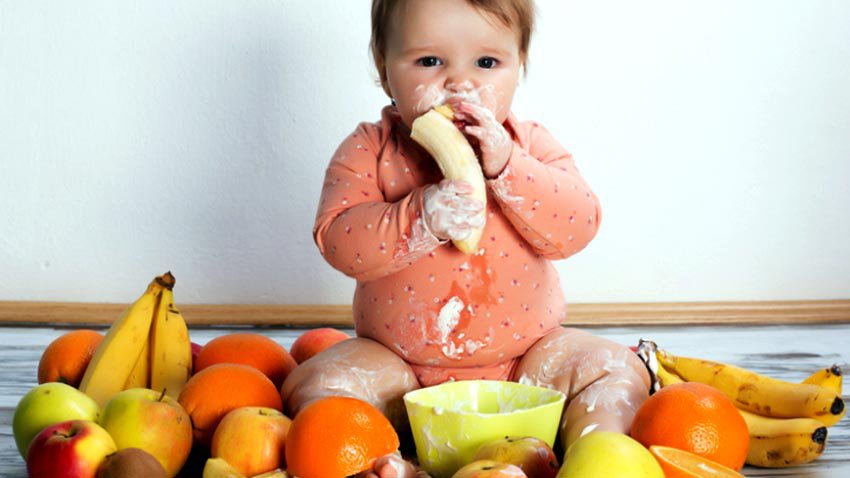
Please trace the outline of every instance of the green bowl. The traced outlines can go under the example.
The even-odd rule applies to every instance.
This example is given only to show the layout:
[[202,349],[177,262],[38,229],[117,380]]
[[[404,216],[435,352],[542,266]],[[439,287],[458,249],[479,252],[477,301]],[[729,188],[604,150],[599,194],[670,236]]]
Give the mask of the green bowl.
[[469,381],[448,382],[435,386],[416,390],[405,394],[404,399],[414,438],[418,459],[422,468],[436,478],[448,478],[464,465],[470,462],[478,448],[486,442],[509,436],[535,436],[553,446],[566,396],[555,390],[512,382],[500,381],[474,380]]

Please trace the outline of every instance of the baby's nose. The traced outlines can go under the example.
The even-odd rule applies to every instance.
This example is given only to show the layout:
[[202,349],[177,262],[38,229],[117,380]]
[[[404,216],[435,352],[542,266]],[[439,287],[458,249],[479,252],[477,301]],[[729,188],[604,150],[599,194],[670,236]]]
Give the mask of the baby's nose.
[[452,93],[462,93],[469,92],[475,89],[474,85],[470,79],[466,78],[459,77],[459,75],[454,75],[456,76],[448,78],[445,87],[446,90]]
[[451,93],[461,93],[468,92],[474,89],[472,73],[466,68],[464,68],[460,65],[454,65],[446,71],[445,84],[445,89]]

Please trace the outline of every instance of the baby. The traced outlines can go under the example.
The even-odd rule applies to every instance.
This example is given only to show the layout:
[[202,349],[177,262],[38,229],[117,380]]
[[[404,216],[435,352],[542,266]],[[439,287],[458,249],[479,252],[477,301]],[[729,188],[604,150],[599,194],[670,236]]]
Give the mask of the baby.
[[[402,396],[409,391],[451,380],[482,379],[510,380],[557,389],[568,397],[559,436],[565,447],[581,435],[596,430],[628,431],[636,409],[648,395],[650,380],[643,363],[628,348],[579,330],[560,327],[566,316],[565,298],[552,260],[563,259],[583,249],[595,235],[601,221],[598,200],[579,173],[570,154],[539,123],[519,121],[510,111],[513,97],[526,61],[534,16],[532,0],[373,0],[371,45],[382,88],[392,100],[376,123],[362,123],[341,143],[327,170],[313,234],[322,255],[333,267],[357,280],[352,309],[358,338],[342,342],[296,368],[281,388],[290,417],[311,401],[330,394],[362,398],[379,408],[403,435],[408,429]],[[479,157],[487,187],[487,204],[473,198],[470,184],[444,179],[435,161],[410,138],[411,124],[419,116],[441,103],[453,106],[456,126],[467,136]],[[414,470],[391,455],[378,461],[370,475],[388,478],[413,476]],[[486,206],[486,222],[476,253],[465,255],[451,244],[481,225],[481,212]]]

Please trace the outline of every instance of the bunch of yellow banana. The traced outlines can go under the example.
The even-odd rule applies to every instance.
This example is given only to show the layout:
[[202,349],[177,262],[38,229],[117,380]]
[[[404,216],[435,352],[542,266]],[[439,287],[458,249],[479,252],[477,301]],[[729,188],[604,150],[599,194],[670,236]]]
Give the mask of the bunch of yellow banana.
[[192,372],[191,345],[187,326],[180,312],[174,305],[172,288],[176,282],[170,272],[153,279],[143,295],[126,310],[120,318],[113,323],[90,361],[79,388],[102,406],[116,393],[125,389],[141,387],[162,391],[176,400]]
[[[453,112],[450,106],[442,105],[431,110],[414,120],[411,130],[411,138],[426,149],[437,163],[446,179],[457,179],[462,180],[472,185],[475,191],[473,197],[486,204],[486,188],[483,173],[477,158],[472,148],[464,136],[452,122]],[[480,238],[483,231],[483,226],[474,230],[470,236],[463,240],[452,241],[454,245],[464,253],[471,254],[477,252]],[[486,213],[482,211],[482,218],[486,218]]]
[[722,363],[673,355],[659,349],[655,354],[657,361],[656,377],[662,387],[687,381],[698,382],[713,386],[732,399],[748,425],[750,437],[750,444],[746,464],[763,467],[784,467],[807,463],[819,458],[825,447],[828,433],[827,428],[838,422],[846,412],[842,398],[842,370],[836,365],[815,373],[800,384],[778,380],[738,367]]

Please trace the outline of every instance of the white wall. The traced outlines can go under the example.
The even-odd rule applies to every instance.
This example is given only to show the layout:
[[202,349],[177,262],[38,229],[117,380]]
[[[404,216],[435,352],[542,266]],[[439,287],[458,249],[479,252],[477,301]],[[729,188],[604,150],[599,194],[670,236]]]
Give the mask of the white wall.
[[[310,232],[325,166],[337,144],[359,121],[375,119],[386,100],[375,82],[368,56],[369,0],[73,2],[0,0],[0,300],[130,301],[153,275],[171,269],[178,278],[178,300],[185,303],[346,303],[354,283],[325,264],[313,244]],[[850,2],[842,0],[598,1],[540,0],[539,28],[532,45],[530,69],[513,107],[520,118],[541,120],[570,149],[603,205],[603,223],[597,239],[582,253],[558,264],[569,301],[634,301],[813,299],[850,297]]]

